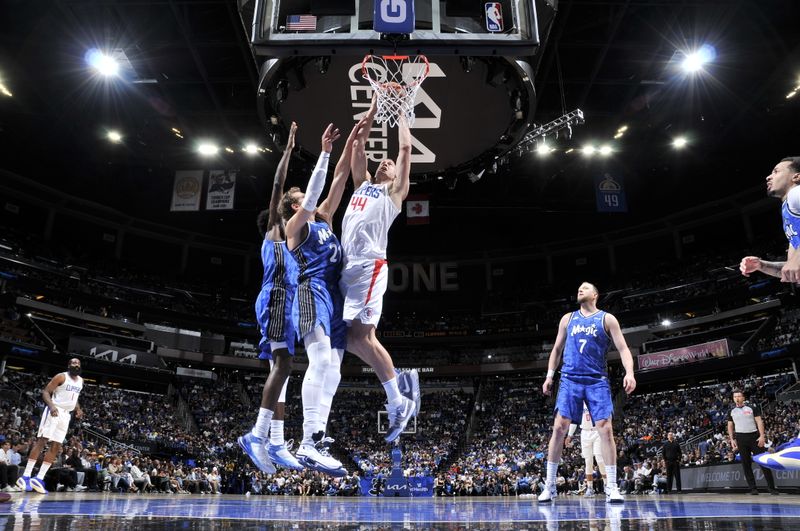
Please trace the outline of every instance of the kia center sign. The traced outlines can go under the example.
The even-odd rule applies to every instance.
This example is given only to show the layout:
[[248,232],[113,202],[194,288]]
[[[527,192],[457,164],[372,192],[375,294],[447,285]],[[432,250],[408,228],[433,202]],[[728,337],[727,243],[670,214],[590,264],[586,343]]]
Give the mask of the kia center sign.
[[[431,70],[416,95],[415,120],[412,130],[412,174],[416,176],[441,172],[448,169],[469,170],[473,162],[484,166],[499,153],[506,151],[522,137],[528,126],[528,115],[534,99],[527,63],[505,58],[461,58],[457,56],[428,57]],[[285,139],[285,125],[294,121],[299,123],[298,144],[316,159],[322,130],[331,122],[341,130],[342,137],[334,147],[334,160],[341,152],[342,144],[352,127],[370,106],[373,90],[362,74],[361,63],[363,57],[345,56],[325,57],[324,68],[320,58],[301,57],[267,61],[262,68],[259,112],[266,125]],[[372,170],[382,159],[397,157],[397,130],[376,122],[364,147]],[[409,72],[408,78],[414,65],[405,65]]]

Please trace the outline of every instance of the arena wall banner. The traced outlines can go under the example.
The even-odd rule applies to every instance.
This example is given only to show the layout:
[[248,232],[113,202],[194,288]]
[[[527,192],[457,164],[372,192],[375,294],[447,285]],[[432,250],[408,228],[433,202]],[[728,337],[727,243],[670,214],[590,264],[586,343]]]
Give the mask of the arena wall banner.
[[234,205],[235,188],[237,172],[232,170],[211,170],[209,173],[207,198],[206,205],[206,210],[228,210],[233,209]]
[[96,339],[74,336],[70,337],[68,346],[70,351],[76,353],[93,357],[97,359],[119,363],[159,368],[163,367],[157,354],[100,343]]
[[[699,467],[681,468],[681,476],[682,490],[715,490],[729,488],[747,489],[748,487],[741,462]],[[772,470],[777,488],[797,488],[800,483],[800,471],[786,471]],[[756,465],[752,465],[757,484],[761,488],[766,488],[766,482],[764,478],[762,469]]]
[[[432,476],[424,476],[420,477],[412,477],[407,480],[408,489],[411,497],[433,497],[434,493],[433,487],[434,479]],[[387,484],[387,479],[369,478],[361,478],[360,483],[362,496],[366,496],[375,497],[379,496],[386,497],[385,485]],[[378,485],[381,481],[385,487],[381,488]]]
[[640,354],[637,358],[639,370],[651,370],[658,369],[691,363],[716,358],[722,358],[730,356],[730,351],[727,339],[722,339],[701,344],[675,349],[649,354]]
[[203,174],[203,170],[191,170],[187,171],[175,171],[173,194],[170,211],[197,211],[199,208],[202,190]]

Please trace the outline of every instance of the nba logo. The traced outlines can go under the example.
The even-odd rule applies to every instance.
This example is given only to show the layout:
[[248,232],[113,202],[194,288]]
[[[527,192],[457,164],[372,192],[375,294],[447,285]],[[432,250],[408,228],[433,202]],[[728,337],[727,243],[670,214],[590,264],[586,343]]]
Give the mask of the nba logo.
[[488,32],[503,32],[503,26],[502,7],[500,2],[488,2],[485,4],[486,18],[486,27]]

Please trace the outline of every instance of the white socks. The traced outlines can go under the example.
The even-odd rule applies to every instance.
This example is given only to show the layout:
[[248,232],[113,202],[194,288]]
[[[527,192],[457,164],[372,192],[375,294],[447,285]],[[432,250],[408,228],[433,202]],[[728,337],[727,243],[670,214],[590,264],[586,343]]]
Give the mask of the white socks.
[[387,395],[387,399],[390,407],[396,407],[402,403],[402,396],[400,393],[396,377],[382,383]]
[[331,361],[325,377],[322,396],[321,395],[319,417],[323,431],[326,431],[333,398],[338,388],[341,378],[340,368],[344,352],[342,349],[331,349]]
[[47,472],[50,468],[52,463],[44,462],[43,460],[43,462],[38,473],[36,477],[41,480],[44,480],[45,476]]
[[32,475],[34,466],[35,466],[36,460],[32,460],[28,459],[27,464],[23,474],[25,477],[29,477]]
[[270,428],[270,423],[274,414],[274,411],[264,408],[260,408],[256,423],[252,430],[253,435],[261,439],[268,437]]
[[278,446],[283,445],[285,441],[284,434],[284,420],[272,420],[270,424],[269,436],[269,440],[270,444]]
[[550,462],[549,459],[546,463],[546,483],[549,485],[556,485],[556,479],[557,473],[558,463]]
[[607,488],[612,488],[617,489],[617,469],[616,465],[605,465],[606,474],[607,478]]

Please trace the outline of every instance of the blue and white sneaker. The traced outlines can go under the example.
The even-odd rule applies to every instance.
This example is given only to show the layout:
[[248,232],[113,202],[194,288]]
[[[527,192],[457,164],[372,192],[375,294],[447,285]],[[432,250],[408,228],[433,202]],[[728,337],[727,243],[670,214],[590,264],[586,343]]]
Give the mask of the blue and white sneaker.
[[30,476],[23,476],[18,479],[16,483],[17,487],[26,492],[31,492],[33,489],[30,483]]
[[300,470],[304,469],[303,465],[290,452],[294,442],[293,440],[289,440],[280,445],[276,445],[269,443],[267,446],[267,453],[270,460],[275,464],[288,469],[296,470]]
[[245,453],[249,456],[251,460],[258,469],[264,473],[273,474],[276,472],[276,468],[270,460],[264,445],[265,443],[264,439],[255,436],[250,432],[237,439],[239,445]]
[[30,478],[29,483],[33,490],[41,494],[47,494],[48,492],[45,486],[43,481],[37,477],[32,477],[34,478]]
[[554,501],[557,497],[557,489],[555,483],[549,484],[546,482],[543,490],[537,498],[537,502],[545,502]]
[[421,394],[419,384],[419,375],[417,370],[415,369],[408,371],[399,371],[395,369],[399,389],[401,394],[415,403],[416,408],[414,416],[418,415],[421,409]]
[[389,425],[385,439],[386,442],[394,442],[405,429],[410,419],[415,416],[416,410],[416,406],[415,402],[409,399],[404,396],[401,403],[395,407],[386,406],[388,414]]
[[759,465],[770,469],[779,470],[800,470],[800,437],[776,447],[776,451],[772,453],[764,453],[754,456],[753,459]]
[[329,437],[323,437],[321,440],[313,445],[305,444],[301,444],[296,454],[298,460],[304,467],[322,472],[333,477],[343,477],[348,474],[342,463],[330,455],[329,450],[329,446],[335,440]]

